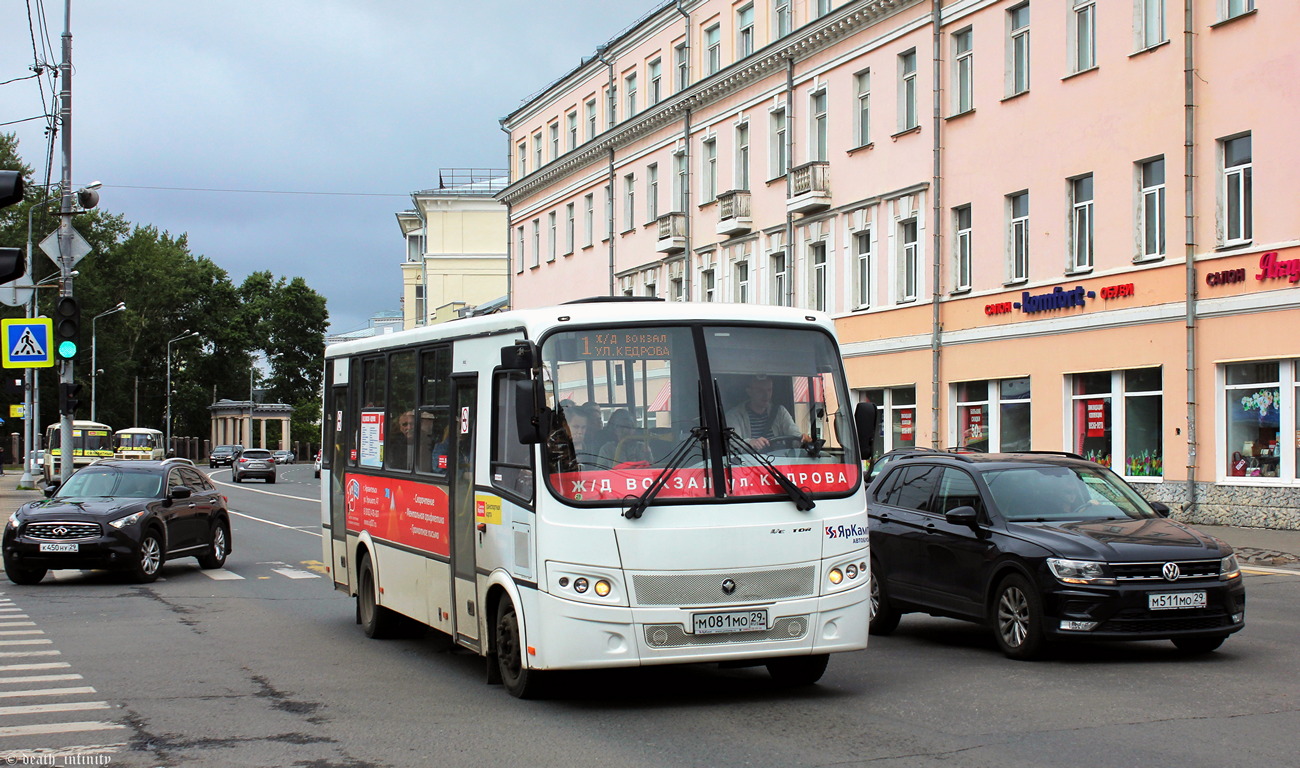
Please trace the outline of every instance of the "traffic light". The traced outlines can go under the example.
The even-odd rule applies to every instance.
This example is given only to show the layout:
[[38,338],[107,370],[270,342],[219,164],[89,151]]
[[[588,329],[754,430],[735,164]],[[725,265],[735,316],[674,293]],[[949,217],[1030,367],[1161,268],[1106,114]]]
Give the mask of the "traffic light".
[[82,385],[74,382],[72,383],[60,383],[59,387],[60,401],[60,412],[62,415],[75,416],[76,409],[79,404],[79,395]]
[[78,300],[71,296],[64,296],[59,298],[55,308],[54,327],[54,342],[59,359],[68,360],[74,359],[78,351],[80,312]]
[[[24,251],[18,248],[4,247],[0,249],[0,284],[9,283],[26,273],[26,261]],[[21,173],[16,171],[0,171],[0,209],[13,205],[23,200],[24,188],[24,182]]]

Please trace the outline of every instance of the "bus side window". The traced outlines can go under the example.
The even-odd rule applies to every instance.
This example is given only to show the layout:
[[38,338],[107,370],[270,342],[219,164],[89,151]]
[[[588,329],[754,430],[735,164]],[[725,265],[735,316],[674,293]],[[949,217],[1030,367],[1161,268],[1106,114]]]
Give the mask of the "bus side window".
[[530,502],[533,497],[534,473],[532,467],[532,446],[520,442],[515,414],[515,396],[518,391],[516,382],[527,377],[525,373],[517,371],[497,372],[493,382],[491,473],[494,486],[506,493]]

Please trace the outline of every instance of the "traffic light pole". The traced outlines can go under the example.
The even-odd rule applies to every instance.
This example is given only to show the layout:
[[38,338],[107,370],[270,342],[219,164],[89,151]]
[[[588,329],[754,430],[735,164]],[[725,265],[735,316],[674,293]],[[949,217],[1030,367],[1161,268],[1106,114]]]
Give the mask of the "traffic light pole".
[[[62,46],[62,62],[60,66],[62,81],[59,128],[62,132],[63,161],[61,185],[62,196],[58,234],[60,271],[60,296],[73,297],[72,266],[74,260],[72,252],[73,242],[72,218],[73,214],[71,91],[72,69],[71,63],[72,49],[72,38],[70,30],[70,12],[71,0],[65,0],[65,28],[61,38]],[[66,481],[74,470],[72,413],[67,409],[61,409],[60,420],[60,475],[62,481]],[[70,388],[74,381],[73,358],[60,359],[60,385]]]

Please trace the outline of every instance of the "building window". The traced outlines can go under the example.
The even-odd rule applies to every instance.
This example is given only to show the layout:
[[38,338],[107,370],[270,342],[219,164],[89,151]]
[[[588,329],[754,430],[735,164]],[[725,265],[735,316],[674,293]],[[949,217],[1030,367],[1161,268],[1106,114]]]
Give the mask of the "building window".
[[576,110],[567,114],[566,119],[567,133],[568,137],[567,142],[567,149],[571,151],[576,148],[578,141],[578,116]]
[[541,226],[540,219],[534,219],[532,222],[532,266],[537,268],[540,264],[541,246]]
[[856,97],[857,103],[855,126],[856,146],[866,146],[871,143],[870,132],[871,82],[870,70],[855,74]]
[[651,164],[647,166],[647,188],[646,211],[648,221],[653,222],[658,218],[658,198],[659,194],[658,185],[658,164]]
[[597,114],[596,101],[594,98],[587,101],[585,105],[585,110],[587,126],[587,138],[590,142],[597,134]]
[[791,11],[791,0],[774,0],[773,5],[773,13],[775,38],[780,38],[789,34],[792,30]]
[[855,295],[854,300],[857,308],[866,308],[870,306],[872,293],[872,234],[870,230],[865,230],[854,234],[853,240],[854,244]]
[[534,170],[540,169],[543,163],[543,148],[542,133],[539,131],[533,135],[534,161]]
[[575,237],[575,207],[574,203],[567,203],[565,211],[565,254],[568,255],[574,253]]
[[1073,0],[1073,7],[1070,19],[1072,31],[1071,43],[1072,51],[1072,71],[1079,72],[1096,67],[1096,0]]
[[1165,254],[1165,163],[1162,157],[1140,163],[1141,201],[1139,231],[1142,258],[1155,258]]
[[733,271],[734,299],[736,303],[748,303],[750,299],[750,284],[749,263],[747,258],[742,258],[734,264]]
[[527,174],[527,141],[518,143],[517,152],[517,172],[519,179]]
[[961,114],[973,110],[973,30],[968,28],[953,34],[953,81],[952,85],[954,97],[953,109],[955,114]]
[[676,91],[684,90],[689,84],[689,56],[687,44],[683,42],[674,47],[674,62],[677,79],[676,82]]
[[1007,14],[1008,24],[1008,75],[1007,82],[1009,96],[1027,92],[1030,86],[1030,8],[1028,3],[1024,3],[1008,10]]
[[702,142],[702,174],[701,183],[702,203],[707,203],[713,201],[717,195],[717,144],[715,139],[710,139]]
[[1091,270],[1094,263],[1094,248],[1093,175],[1090,174],[1070,181],[1071,211],[1070,237],[1071,241],[1071,253],[1070,270],[1075,271]]
[[787,175],[788,170],[788,155],[786,111],[782,108],[771,112],[771,129],[770,164],[772,171],[772,179]]
[[632,173],[624,176],[624,231],[630,231],[636,228],[635,217],[635,177]]
[[594,194],[588,194],[584,196],[584,247],[588,247],[594,244]]
[[860,390],[860,401],[876,403],[881,412],[881,431],[874,442],[873,458],[892,450],[911,448],[916,446],[916,386]]
[[425,306],[424,286],[417,284],[414,288],[414,318],[417,325],[424,325],[427,321]]
[[552,161],[560,156],[560,127],[558,123],[553,123],[548,127],[549,133],[550,148],[551,154]]
[[644,286],[645,293],[643,294],[647,297],[657,297],[657,283],[651,279],[646,282]]
[[604,240],[612,238],[615,223],[614,218],[614,190],[611,184],[606,184],[602,189],[604,216]]
[[820,17],[829,13],[831,8],[831,0],[816,0],[815,7],[815,13],[816,17]]
[[705,55],[706,67],[706,75],[710,75],[719,71],[722,66],[720,32],[720,24],[714,24],[704,30]]
[[1300,409],[1297,404],[1300,393],[1300,360],[1254,362],[1224,365],[1222,371],[1225,431],[1222,458],[1225,467],[1224,476],[1230,478],[1268,478],[1294,482],[1300,472],[1296,467],[1300,447],[1286,439],[1300,432]]
[[971,289],[972,251],[972,240],[971,236],[972,220],[972,212],[970,204],[954,208],[954,227],[956,232],[954,247],[954,277],[955,291],[966,291]]
[[825,242],[817,242],[810,245],[809,264],[811,272],[809,283],[811,309],[824,312],[829,311],[827,265],[827,250]]
[[673,161],[674,168],[673,187],[673,193],[674,209],[678,212],[686,212],[688,201],[688,168],[686,153],[674,154]]
[[751,3],[737,11],[737,59],[753,54],[754,48],[754,7]]
[[787,253],[783,250],[771,254],[770,260],[771,266],[771,304],[778,306],[789,306],[790,299],[789,294],[789,278]]
[[618,87],[616,83],[610,84],[606,92],[607,120],[606,124],[607,128],[611,127],[616,124],[617,120],[618,94]]
[[810,95],[810,161],[826,161],[828,157],[828,98],[825,89]]
[[525,267],[526,252],[525,247],[525,227],[520,225],[517,229],[516,247],[517,255],[516,263],[517,265],[517,273],[523,274]]
[[654,105],[660,102],[663,96],[662,85],[662,63],[660,58],[657,58],[648,63],[649,101],[649,105]]
[[638,110],[637,93],[637,74],[634,72],[625,76],[625,118],[630,118],[636,114]]
[[1223,10],[1225,11],[1224,19],[1233,18],[1255,10],[1255,0],[1226,0]]
[[749,155],[750,157],[749,130],[748,123],[743,123],[736,127],[736,157],[735,180],[734,188],[738,190],[749,190],[750,186]]
[[914,128],[919,125],[919,119],[917,103],[917,70],[916,53],[914,49],[899,55],[899,103],[900,131]]
[[1166,41],[1165,16],[1165,0],[1137,0],[1138,5],[1137,10],[1139,45],[1142,49],[1149,48]]
[[1009,266],[1008,277],[1011,282],[1028,280],[1029,260],[1029,192],[1022,192],[1008,196],[1009,222],[1008,255]]
[[978,452],[1013,452],[1030,450],[1030,379],[1026,377],[1003,380],[962,382],[953,385],[955,444],[962,449]]
[[1072,450],[1087,459],[1111,468],[1125,477],[1159,477],[1163,476],[1162,457],[1162,372],[1160,368],[1138,369],[1077,374],[1070,377],[1073,432]]
[[899,303],[915,301],[918,297],[919,289],[919,280],[918,227],[917,220],[913,218],[900,222],[898,228],[900,246],[899,257]]
[[1247,135],[1221,141],[1224,172],[1223,176],[1222,205],[1223,214],[1222,239],[1223,244],[1238,244],[1250,241],[1253,233],[1252,155],[1251,135]]
[[680,302],[685,300],[685,287],[684,278],[678,274],[670,278],[670,300]]
[[703,301],[708,302],[712,302],[715,300],[716,282],[715,270],[711,268],[701,270],[701,296]]
[[548,213],[548,235],[547,250],[548,262],[555,261],[557,254],[557,213],[553,211]]

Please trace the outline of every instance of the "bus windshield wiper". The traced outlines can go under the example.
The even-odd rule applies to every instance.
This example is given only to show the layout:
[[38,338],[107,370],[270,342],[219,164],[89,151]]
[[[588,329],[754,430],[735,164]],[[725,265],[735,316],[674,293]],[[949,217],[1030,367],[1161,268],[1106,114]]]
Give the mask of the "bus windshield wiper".
[[707,432],[705,427],[693,427],[689,434],[668,458],[664,467],[655,477],[650,486],[623,513],[625,518],[632,519],[639,519],[644,512],[666,483],[671,475],[680,468],[690,453],[691,448],[703,441]]
[[791,480],[778,470],[770,460],[757,451],[744,439],[739,436],[733,428],[725,428],[727,445],[734,449],[739,448],[741,452],[753,457],[759,465],[763,467],[774,480],[791,497],[799,511],[809,511],[815,507],[815,503],[807,491],[794,484]]

